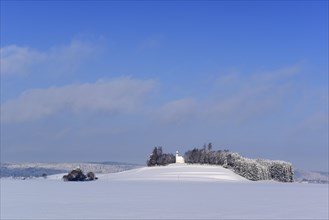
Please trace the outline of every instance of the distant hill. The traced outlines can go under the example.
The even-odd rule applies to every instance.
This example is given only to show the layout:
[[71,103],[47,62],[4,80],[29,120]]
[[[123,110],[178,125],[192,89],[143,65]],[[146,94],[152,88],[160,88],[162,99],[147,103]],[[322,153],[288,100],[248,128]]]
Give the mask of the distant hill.
[[0,177],[13,177],[17,178],[22,177],[39,177],[45,174],[48,175],[58,174],[62,173],[66,173],[78,167],[80,167],[84,172],[105,173],[111,173],[123,171],[139,167],[141,167],[140,165],[130,164],[115,162],[90,162],[86,163],[1,163],[0,170]]
[[135,166],[137,167],[144,166],[144,165],[129,163],[118,162],[108,161],[103,161],[101,162],[87,162],[85,163],[97,164],[112,165],[122,165]]
[[294,172],[294,176],[295,182],[308,183],[316,183],[329,184],[329,172],[309,171],[298,169],[297,168]]

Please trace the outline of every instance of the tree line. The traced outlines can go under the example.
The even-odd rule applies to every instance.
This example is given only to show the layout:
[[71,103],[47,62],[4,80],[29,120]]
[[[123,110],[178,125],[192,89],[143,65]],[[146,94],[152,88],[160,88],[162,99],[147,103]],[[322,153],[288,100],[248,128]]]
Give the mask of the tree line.
[[[250,180],[256,181],[261,180],[274,180],[282,182],[294,182],[294,174],[292,164],[288,162],[284,161],[275,160],[255,159],[246,158],[234,152],[230,152],[228,149],[214,151],[211,143],[210,143],[200,148],[195,148],[184,153],[184,157],[185,163],[192,164],[202,164],[219,165],[231,170],[236,173]],[[148,166],[166,165],[171,163],[175,163],[175,156],[172,154],[164,154],[162,151],[162,147],[155,147],[147,163]]]
[[155,147],[150,155],[149,159],[147,161],[147,166],[154,166],[161,165],[161,166],[170,164],[176,162],[176,159],[174,155],[172,154],[167,154],[163,153],[162,147],[161,146],[159,147]]

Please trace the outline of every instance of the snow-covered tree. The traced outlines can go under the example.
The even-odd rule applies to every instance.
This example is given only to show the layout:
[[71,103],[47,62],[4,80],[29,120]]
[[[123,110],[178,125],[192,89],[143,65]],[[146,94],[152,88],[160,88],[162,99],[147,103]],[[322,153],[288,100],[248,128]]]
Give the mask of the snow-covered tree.
[[277,181],[286,182],[293,182],[293,171],[292,164],[284,161],[277,161],[257,159],[251,159],[243,157],[237,153],[226,150],[222,151],[221,150],[215,151],[211,150],[213,146],[206,148],[205,144],[202,149],[195,148],[186,152],[184,156],[185,162],[188,163],[211,164],[220,165],[224,167],[232,170],[236,173],[250,180],[256,181],[259,180],[268,180],[272,179]]
[[150,156],[147,162],[148,167],[149,166],[166,165],[170,164],[171,163],[175,163],[175,156],[172,154],[167,154],[163,153],[162,147],[155,147]]

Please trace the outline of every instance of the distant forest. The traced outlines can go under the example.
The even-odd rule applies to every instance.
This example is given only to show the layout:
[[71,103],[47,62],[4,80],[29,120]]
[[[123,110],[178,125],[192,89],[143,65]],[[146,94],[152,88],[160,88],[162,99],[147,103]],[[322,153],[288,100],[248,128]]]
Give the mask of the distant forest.
[[[294,182],[294,173],[293,168],[291,163],[284,161],[277,160],[255,159],[251,159],[243,157],[235,152],[231,152],[227,149],[223,150],[219,150],[215,151],[211,143],[208,144],[206,144],[201,148],[194,148],[193,150],[189,150],[185,152],[184,157],[185,163],[190,164],[202,164],[219,165],[231,170],[247,179],[254,181],[263,180],[274,180],[282,182]],[[174,154],[169,154],[163,153],[162,147],[155,147],[150,155],[149,159],[147,161],[147,166],[161,166],[170,164],[176,162]]]

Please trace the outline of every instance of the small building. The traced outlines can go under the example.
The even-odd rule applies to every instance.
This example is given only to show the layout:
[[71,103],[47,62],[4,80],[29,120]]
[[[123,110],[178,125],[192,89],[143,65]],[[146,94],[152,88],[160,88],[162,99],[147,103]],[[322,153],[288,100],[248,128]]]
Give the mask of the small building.
[[176,163],[182,164],[185,163],[184,158],[181,156],[179,156],[179,152],[177,150],[176,153]]

